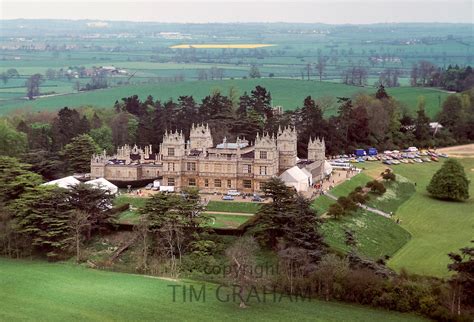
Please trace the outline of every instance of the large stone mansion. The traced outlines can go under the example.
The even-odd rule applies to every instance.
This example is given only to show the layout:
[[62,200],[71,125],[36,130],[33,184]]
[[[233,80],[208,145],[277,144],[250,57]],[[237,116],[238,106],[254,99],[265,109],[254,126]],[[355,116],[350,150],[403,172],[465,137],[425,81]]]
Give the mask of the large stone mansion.
[[222,143],[214,145],[210,130],[207,125],[193,125],[187,142],[182,132],[170,132],[165,134],[158,153],[153,153],[151,145],[144,148],[125,146],[118,148],[117,154],[108,157],[105,153],[98,155],[93,155],[91,159],[91,178],[102,177],[120,185],[129,184],[133,182],[150,181],[159,177],[162,185],[175,186],[177,191],[184,187],[196,187],[203,192],[225,192],[230,189],[234,189],[247,193],[259,192],[263,183],[272,177],[277,176],[286,170],[300,164],[313,172],[313,179],[319,179],[322,175],[322,165],[325,159],[325,148],[324,139],[310,140],[308,144],[308,160],[300,161],[297,156],[297,134],[295,128],[288,127],[278,130],[276,136],[267,134],[258,135],[253,144],[243,138],[237,138],[235,142],[229,142],[224,138]]

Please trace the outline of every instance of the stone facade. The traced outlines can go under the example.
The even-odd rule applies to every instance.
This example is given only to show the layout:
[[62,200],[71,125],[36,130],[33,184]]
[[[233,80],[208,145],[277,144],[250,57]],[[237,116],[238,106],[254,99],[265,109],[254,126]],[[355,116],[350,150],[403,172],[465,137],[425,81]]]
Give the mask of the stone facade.
[[[232,189],[247,193],[260,192],[263,183],[297,164],[297,134],[294,128],[287,127],[279,130],[276,136],[265,133],[257,136],[253,144],[242,138],[237,138],[235,142],[228,142],[225,137],[223,142],[214,146],[210,130],[207,125],[193,125],[190,132],[190,137],[187,143],[182,132],[166,132],[158,154],[153,154],[151,145],[142,149],[135,146],[131,148],[127,146],[119,148],[116,155],[109,157],[105,153],[93,156],[91,162],[91,177],[102,177],[114,181],[122,181],[139,180],[160,178],[161,184],[167,186],[175,186],[177,190],[187,187],[197,187],[202,193],[225,192]],[[324,160],[324,141],[318,140],[310,140],[308,147],[308,155],[314,160]]]

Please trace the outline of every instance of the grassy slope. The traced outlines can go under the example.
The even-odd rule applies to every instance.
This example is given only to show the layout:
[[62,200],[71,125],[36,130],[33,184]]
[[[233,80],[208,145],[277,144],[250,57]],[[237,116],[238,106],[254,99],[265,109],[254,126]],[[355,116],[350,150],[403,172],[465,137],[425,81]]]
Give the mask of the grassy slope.
[[[344,243],[344,230],[347,229],[353,230],[358,241],[358,251],[362,254],[371,258],[377,259],[386,255],[393,256],[410,238],[410,234],[390,219],[384,218],[378,215],[360,210],[357,213],[339,220],[327,219],[322,226],[322,231],[327,241],[331,247],[340,251],[349,251],[348,247]],[[356,186],[364,186],[366,182],[370,181],[372,178],[362,173],[335,187],[331,192],[337,196],[347,196]],[[316,199],[313,206],[320,214],[326,212],[330,205],[335,201],[325,196],[321,196]]]
[[286,299],[278,303],[255,303],[245,310],[239,309],[237,304],[220,302],[216,299],[214,287],[207,283],[206,302],[183,302],[179,291],[176,302],[172,302],[172,288],[168,286],[174,284],[174,282],[134,275],[92,270],[70,265],[0,259],[0,320],[26,320],[71,321],[79,320],[98,321],[162,320],[167,321],[220,321],[224,320],[233,321],[254,319],[272,321],[278,320],[323,321],[340,321],[344,320],[359,321],[411,321],[422,320],[416,316],[366,308],[352,305],[317,301],[292,303]]
[[402,165],[393,167],[395,172],[417,183],[415,194],[397,210],[396,216],[402,220],[402,226],[411,233],[412,239],[390,260],[389,265],[397,270],[403,267],[414,273],[444,276],[448,273],[446,266],[449,261],[447,254],[469,245],[469,241],[473,239],[474,233],[474,159],[460,159],[471,182],[470,189],[471,198],[464,203],[449,202],[432,199],[426,194],[426,187],[435,171],[442,165],[438,163],[434,163],[414,165]]
[[256,203],[249,202],[227,201],[210,201],[207,206],[206,211],[228,212],[245,213],[255,214],[258,210],[260,208],[260,204]]
[[357,213],[339,220],[330,219],[323,224],[322,229],[324,236],[331,247],[341,251],[349,251],[349,249],[344,243],[345,238],[344,234],[345,228],[354,231],[358,244],[357,249],[360,253],[371,258],[376,259],[386,256],[393,256],[399,249],[405,245],[410,238],[410,234],[404,229],[391,220],[375,214],[359,210]]
[[[127,96],[138,94],[143,100],[150,94],[156,99],[165,100],[171,98],[176,98],[182,95],[193,95],[198,101],[208,94],[214,89],[219,88],[223,94],[227,94],[230,87],[235,86],[241,94],[245,91],[250,92],[255,86],[260,85],[268,89],[272,94],[274,105],[281,105],[286,109],[292,109],[301,105],[305,97],[309,95],[315,98],[325,96],[339,97],[344,96],[351,96],[359,92],[373,93],[375,89],[370,87],[364,88],[329,82],[307,81],[283,79],[239,79],[237,80],[211,81],[192,81],[177,83],[163,83],[151,85],[134,85],[46,98],[42,98],[31,101],[16,101],[0,102],[0,114],[8,113],[16,109],[53,110],[66,106],[73,107],[92,105],[100,107],[112,107],[115,101]],[[408,106],[410,110],[415,111],[418,95],[424,95],[426,99],[426,111],[432,117],[438,110],[438,95],[443,100],[447,94],[438,90],[403,87],[388,90],[390,94]],[[336,108],[327,111],[328,115],[335,114]]]

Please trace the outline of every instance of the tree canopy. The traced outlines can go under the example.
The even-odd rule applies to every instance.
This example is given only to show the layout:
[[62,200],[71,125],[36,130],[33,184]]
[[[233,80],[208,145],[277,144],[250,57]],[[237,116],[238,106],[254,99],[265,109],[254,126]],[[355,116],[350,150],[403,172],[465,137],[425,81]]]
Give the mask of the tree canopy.
[[453,159],[448,159],[443,165],[433,176],[426,190],[434,197],[439,199],[448,200],[461,201],[469,199],[469,185],[470,183],[466,176],[464,169],[458,160]]

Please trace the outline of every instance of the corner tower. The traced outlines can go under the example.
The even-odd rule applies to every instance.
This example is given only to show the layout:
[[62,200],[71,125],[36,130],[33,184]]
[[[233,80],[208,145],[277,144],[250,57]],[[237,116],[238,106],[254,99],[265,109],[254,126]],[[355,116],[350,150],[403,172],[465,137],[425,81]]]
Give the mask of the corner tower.
[[314,139],[314,141],[311,137],[308,143],[308,160],[315,161],[324,161],[325,159],[325,143],[324,138],[320,139],[318,138]]
[[277,146],[279,154],[279,171],[282,172],[296,165],[297,161],[297,134],[295,128],[287,126],[282,130],[279,126],[277,137]]

